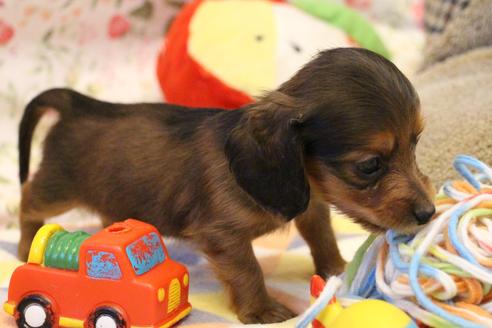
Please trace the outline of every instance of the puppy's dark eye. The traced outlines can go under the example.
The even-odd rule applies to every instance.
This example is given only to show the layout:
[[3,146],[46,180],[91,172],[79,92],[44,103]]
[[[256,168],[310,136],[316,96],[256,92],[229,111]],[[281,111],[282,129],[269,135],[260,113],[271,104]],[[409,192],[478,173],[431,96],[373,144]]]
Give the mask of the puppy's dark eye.
[[356,166],[359,171],[365,175],[366,175],[370,176],[379,171],[382,167],[380,158],[376,156],[364,161],[360,162],[357,163]]

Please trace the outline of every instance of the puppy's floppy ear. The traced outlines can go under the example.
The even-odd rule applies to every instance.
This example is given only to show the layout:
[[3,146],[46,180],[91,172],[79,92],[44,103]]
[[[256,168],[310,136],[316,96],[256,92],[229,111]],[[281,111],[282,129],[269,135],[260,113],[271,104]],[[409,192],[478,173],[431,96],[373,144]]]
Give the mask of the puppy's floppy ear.
[[238,124],[231,132],[226,142],[225,151],[232,172],[239,186],[264,208],[282,216],[288,221],[305,211],[309,203],[310,189],[304,170],[303,145],[298,132],[300,123],[293,110],[283,108],[282,106],[265,99],[252,108],[248,109]]

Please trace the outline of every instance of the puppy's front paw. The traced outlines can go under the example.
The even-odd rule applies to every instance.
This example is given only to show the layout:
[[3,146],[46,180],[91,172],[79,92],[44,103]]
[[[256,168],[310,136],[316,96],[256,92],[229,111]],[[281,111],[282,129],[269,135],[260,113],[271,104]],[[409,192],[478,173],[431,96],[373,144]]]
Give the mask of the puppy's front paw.
[[325,279],[329,278],[330,276],[337,275],[341,274],[345,269],[347,263],[343,260],[339,260],[341,261],[330,263],[328,263],[322,266],[318,267],[316,267],[316,274],[320,276]]
[[240,321],[246,324],[261,323],[263,324],[281,322],[292,318],[297,315],[285,306],[273,299],[269,299],[265,304],[258,304],[253,311],[246,309],[244,313],[239,312],[238,317]]

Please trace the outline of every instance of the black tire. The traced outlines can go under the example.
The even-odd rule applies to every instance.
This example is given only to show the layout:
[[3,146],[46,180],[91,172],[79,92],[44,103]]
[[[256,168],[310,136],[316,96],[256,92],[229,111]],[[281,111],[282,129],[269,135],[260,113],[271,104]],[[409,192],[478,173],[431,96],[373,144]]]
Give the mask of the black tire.
[[98,321],[105,319],[107,320],[111,319],[113,321],[116,328],[126,328],[127,326],[125,320],[123,316],[120,312],[115,309],[111,307],[102,307],[95,310],[90,316],[88,320],[88,328],[97,328]]
[[[48,300],[43,297],[39,295],[31,295],[22,299],[16,309],[16,322],[18,327],[25,328],[50,328],[54,326],[55,322],[55,316],[52,304]],[[42,322],[42,311],[44,311],[44,322]],[[38,315],[33,319],[33,313]]]

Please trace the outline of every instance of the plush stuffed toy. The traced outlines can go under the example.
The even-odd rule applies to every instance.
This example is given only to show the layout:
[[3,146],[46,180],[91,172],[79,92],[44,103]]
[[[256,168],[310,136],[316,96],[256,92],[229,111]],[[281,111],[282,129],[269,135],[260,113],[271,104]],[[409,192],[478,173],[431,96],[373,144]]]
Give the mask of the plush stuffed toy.
[[328,48],[348,46],[362,46],[389,57],[389,53],[373,28],[365,19],[347,7],[324,0],[294,0],[290,2],[267,0],[194,0],[181,11],[172,24],[166,37],[166,43],[158,58],[157,73],[163,91],[168,102],[193,107],[211,107],[236,108],[251,102],[267,90],[272,90],[291,77],[302,65],[310,60],[318,51]]

